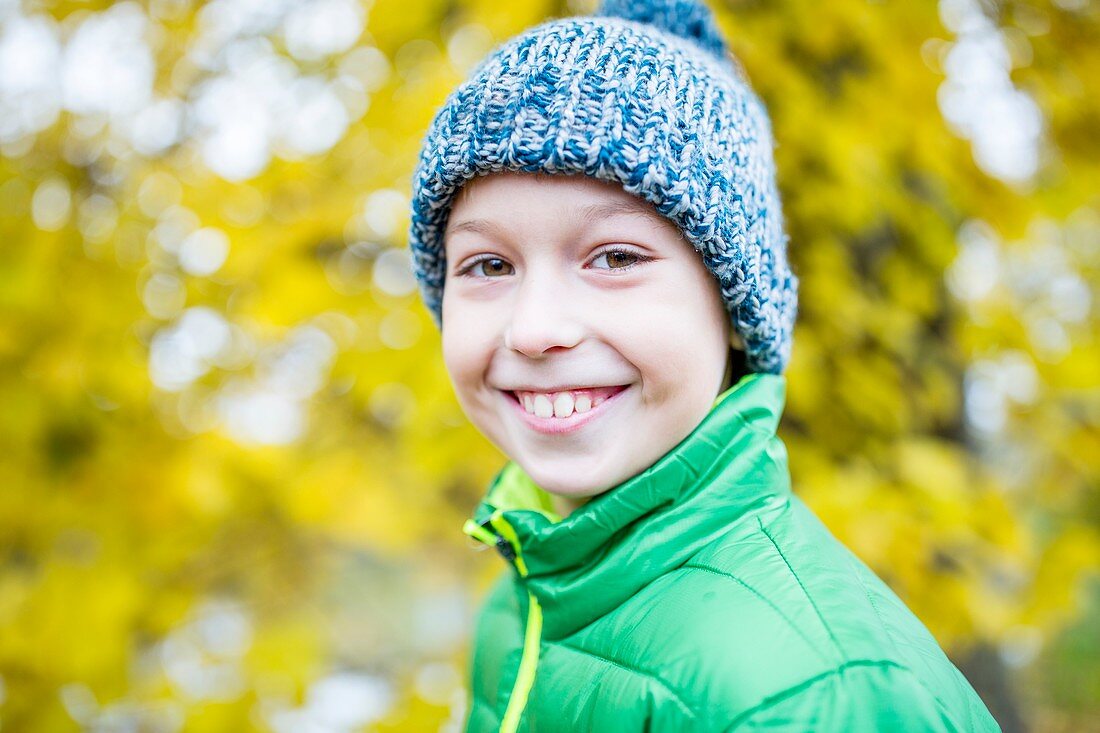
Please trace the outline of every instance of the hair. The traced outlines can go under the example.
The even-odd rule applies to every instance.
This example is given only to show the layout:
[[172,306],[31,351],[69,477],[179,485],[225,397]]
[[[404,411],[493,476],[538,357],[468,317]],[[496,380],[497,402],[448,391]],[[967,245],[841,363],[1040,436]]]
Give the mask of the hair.
[[724,391],[739,382],[746,376],[754,372],[749,368],[747,361],[747,355],[745,351],[731,344],[728,349],[726,372],[721,391]]

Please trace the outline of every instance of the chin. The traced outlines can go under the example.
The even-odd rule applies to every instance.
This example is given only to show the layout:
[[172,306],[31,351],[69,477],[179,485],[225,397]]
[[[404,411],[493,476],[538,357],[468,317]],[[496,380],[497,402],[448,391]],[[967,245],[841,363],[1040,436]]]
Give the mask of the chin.
[[551,474],[545,474],[535,469],[528,469],[524,466],[524,469],[536,485],[548,492],[564,498],[577,499],[595,496],[604,492],[619,482],[613,481],[590,480],[583,482],[564,480]]

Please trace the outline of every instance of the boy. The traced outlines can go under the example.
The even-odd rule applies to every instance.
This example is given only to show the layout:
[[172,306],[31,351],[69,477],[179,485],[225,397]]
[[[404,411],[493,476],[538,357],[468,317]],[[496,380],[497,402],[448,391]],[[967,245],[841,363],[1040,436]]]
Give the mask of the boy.
[[495,479],[465,531],[499,550],[512,568],[490,593],[475,632],[468,731],[727,731],[766,728],[785,731],[998,731],[980,699],[920,622],[873,573],[841,545],[790,490],[784,445],[778,437],[798,282],[788,267],[767,115],[730,57],[707,9],[687,0],[645,3],[606,2],[597,17],[557,20],[534,28],[498,48],[448,100],[432,124],[414,182],[411,246],[424,300],[442,328],[444,360],[466,415],[511,460]]

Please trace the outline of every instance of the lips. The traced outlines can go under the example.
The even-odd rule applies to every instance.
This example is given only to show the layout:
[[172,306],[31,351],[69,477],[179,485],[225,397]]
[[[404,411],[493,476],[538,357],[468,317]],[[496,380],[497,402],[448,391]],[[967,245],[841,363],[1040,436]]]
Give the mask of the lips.
[[522,421],[537,432],[548,434],[560,434],[574,431],[602,415],[619,402],[621,395],[629,389],[629,384],[609,387],[583,387],[551,392],[536,392],[524,390],[501,392],[513,406]]
[[623,389],[623,386],[615,387],[583,387],[545,391],[515,390],[514,396],[527,412],[542,418],[566,418],[575,412],[584,413],[598,406],[604,401]]

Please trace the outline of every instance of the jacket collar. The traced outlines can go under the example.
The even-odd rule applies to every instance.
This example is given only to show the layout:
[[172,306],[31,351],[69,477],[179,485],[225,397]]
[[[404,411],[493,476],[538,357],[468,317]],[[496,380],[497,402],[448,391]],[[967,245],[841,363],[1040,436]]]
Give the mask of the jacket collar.
[[784,407],[786,381],[783,375],[752,373],[722,394],[695,430],[648,469],[597,496],[562,519],[553,512],[549,494],[536,485],[513,461],[499,471],[465,531],[485,542],[495,544],[513,564],[543,608],[544,637],[551,639],[567,636],[618,606],[651,581],[682,564],[739,520],[770,504],[784,503],[789,499],[790,485],[785,447],[775,433]]

